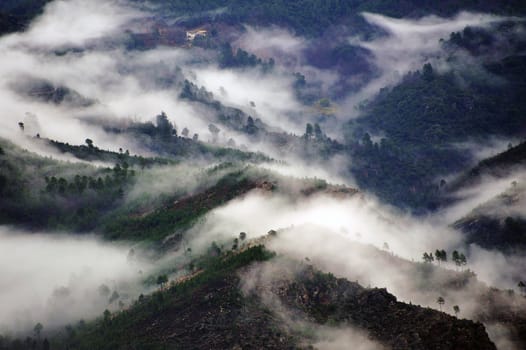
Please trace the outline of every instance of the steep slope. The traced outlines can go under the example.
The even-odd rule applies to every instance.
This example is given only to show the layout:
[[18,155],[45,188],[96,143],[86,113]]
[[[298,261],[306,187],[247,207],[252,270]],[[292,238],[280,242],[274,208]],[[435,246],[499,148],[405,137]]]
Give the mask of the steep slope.
[[[289,278],[279,278],[265,282],[252,279],[253,272],[266,266],[252,263],[272,259],[272,255],[259,245],[236,254],[231,253],[208,260],[192,278],[172,284],[168,287],[140,300],[131,308],[112,315],[108,314],[96,322],[76,327],[69,334],[58,335],[51,340],[52,348],[87,349],[133,348],[154,349],[188,347],[197,349],[254,347],[278,349],[307,347],[318,340],[316,332],[312,333],[301,331],[304,324],[321,325],[336,329],[344,325],[359,328],[377,343],[396,349],[454,349],[462,348],[495,349],[494,345],[489,339],[482,325],[466,320],[460,320],[437,311],[397,302],[395,297],[383,290],[364,288],[357,284],[322,273],[306,265],[288,272]],[[270,292],[288,311],[279,311],[263,293]],[[296,321],[288,321],[283,312],[296,313]],[[252,285],[251,290],[241,286],[248,283]]]
[[515,251],[520,252],[526,248],[526,219],[524,216],[524,210],[526,202],[526,188],[523,182],[515,182],[510,189],[489,201],[478,206],[467,215],[454,223],[453,227],[462,231],[468,236],[467,241],[471,243],[476,243],[485,248],[493,249],[495,248],[511,252]]
[[466,348],[491,349],[495,347],[489,340],[483,326],[467,320],[459,320],[436,311],[402,303],[384,289],[366,289],[355,283],[320,273],[311,268],[301,271],[296,281],[281,281],[271,288],[284,304],[290,307],[300,309],[320,323],[325,323],[330,319],[333,323],[354,325],[366,330],[374,338],[394,349],[417,349]]
[[512,147],[505,151],[492,157],[482,160],[474,167],[460,176],[449,184],[445,189],[447,193],[452,193],[479,184],[484,177],[491,177],[497,179],[506,177],[513,173],[516,170],[520,170],[526,166],[526,142],[521,143]]
[[[523,139],[526,134],[526,25],[515,16],[526,14],[526,4],[519,0],[425,2],[419,0],[102,0],[94,18],[81,0],[54,0],[77,17],[86,40],[77,40],[77,30],[52,38],[55,23],[58,29],[72,27],[60,16],[49,14],[38,35],[21,33],[6,37],[5,135],[63,161],[27,152],[0,138],[0,247],[3,239],[22,238],[35,244],[37,252],[49,250],[53,259],[46,259],[22,247],[2,255],[3,271],[22,266],[23,273],[0,281],[0,295],[22,280],[29,288],[42,290],[42,301],[30,293],[12,296],[14,317],[0,317],[13,332],[0,328],[0,349],[271,349],[349,348],[370,349],[493,349],[526,347],[526,292],[520,267],[509,268],[512,263],[523,262],[526,247],[526,180],[522,175],[504,192],[470,212],[451,226],[465,233],[465,239],[429,212],[458,204],[458,193],[475,188],[487,179],[504,181],[510,174],[524,173],[526,142],[476,165],[474,155],[459,146],[468,142],[484,145],[489,136],[511,140]],[[488,12],[479,17],[485,28],[470,27],[435,42],[436,50],[425,53],[430,40],[407,40],[425,48],[411,67],[426,63],[420,70],[405,74],[395,85],[352,107],[348,101],[370,82],[396,72],[396,63],[382,66],[383,41],[420,34],[440,25],[459,29],[466,17],[479,18],[460,11]],[[63,274],[55,273],[71,261],[62,259],[51,269],[41,262],[54,259],[62,239],[79,248],[92,241],[71,237],[88,233],[115,260],[96,269],[108,271],[109,277],[90,276],[91,267]],[[0,0],[0,35],[27,28],[50,0]],[[424,254],[425,262],[413,262],[433,244],[461,250],[467,256],[463,263],[439,260],[436,265]],[[68,141],[80,134],[87,145],[73,145],[48,139],[43,133],[64,135],[58,124],[72,125]],[[100,294],[98,307],[90,315],[83,311],[60,314],[75,308],[70,295],[82,293],[82,305],[95,306],[90,296]],[[306,169],[292,169],[298,178],[279,175],[285,162],[248,149],[304,164]],[[313,176],[322,173],[371,191],[379,201],[346,185],[334,185]],[[274,48],[243,47],[242,41],[264,36]],[[448,185],[445,180],[451,175],[476,166]],[[98,148],[97,136],[117,151]],[[479,255],[491,268],[477,260],[478,246],[488,248]],[[156,110],[167,109],[148,122],[144,114],[156,115]],[[98,254],[89,254],[85,261],[103,260]],[[133,156],[126,148],[154,156]],[[214,88],[205,75],[225,86]],[[33,266],[26,275],[24,262],[31,261]],[[237,97],[236,89],[245,89],[246,97]],[[477,279],[475,268],[491,287]],[[497,19],[498,24],[487,24],[483,18]],[[44,128],[29,127],[40,119]],[[58,310],[50,316],[40,310]],[[107,309],[97,320],[92,316]]]
[[444,208],[460,203],[468,194],[478,189],[483,190],[493,182],[509,180],[507,187],[503,192],[484,202],[478,203],[468,214],[452,223],[453,227],[466,233],[468,243],[475,243],[485,248],[521,252],[526,246],[526,221],[524,217],[525,200],[526,192],[523,173],[526,162],[526,142],[522,142],[497,155],[480,161],[476,166],[462,174],[442,188],[437,200],[437,206]]
[[[472,260],[477,256],[468,254],[467,267],[459,266],[452,261],[452,251],[446,252],[450,260],[446,262],[429,263],[424,259],[420,262],[404,259],[392,252],[345,238],[340,238],[330,235],[331,239],[325,250],[297,248],[303,245],[309,247],[314,245],[306,231],[302,242],[298,238],[298,230],[293,236],[285,230],[279,230],[276,240],[264,243],[284,256],[300,259],[306,259],[316,267],[326,271],[331,271],[351,281],[359,281],[378,286],[384,286],[400,300],[417,305],[437,307],[437,297],[441,296],[446,300],[442,310],[460,317],[483,323],[489,329],[497,328],[508,333],[506,340],[511,344],[515,344],[518,349],[524,347],[526,340],[524,331],[526,326],[526,300],[523,296],[521,288],[516,289],[516,284],[522,277],[522,271],[519,269],[509,277],[514,281],[512,289],[496,281],[489,285],[481,281],[473,269],[475,269],[487,278],[487,273],[472,265]],[[274,269],[268,269],[266,276],[280,276],[284,275],[284,269],[279,270],[279,264],[275,264]],[[313,242],[325,241],[322,232],[317,232],[322,237]],[[456,304],[458,310],[453,309]],[[271,280],[281,277],[272,277]]]
[[[298,179],[286,177],[246,162],[251,159],[257,162],[268,159],[262,155],[218,148],[189,140],[165,141],[179,147],[180,143],[189,142],[191,147],[206,147],[211,152],[202,154],[205,159],[190,155],[183,155],[176,161],[169,158],[151,158],[102,150],[91,144],[84,146],[77,146],[36,138],[36,146],[51,146],[68,155],[84,161],[99,162],[107,166],[95,166],[86,162],[72,163],[46,158],[24,150],[6,141],[0,141],[0,224],[16,224],[30,229],[71,230],[78,232],[97,231],[109,239],[146,240],[159,243],[168,237],[166,244],[177,245],[181,238],[181,234],[211,210],[256,189],[269,192],[275,191],[299,199],[321,192],[344,193],[351,196],[357,193],[356,189],[331,185],[320,179]],[[211,166],[207,162],[206,157],[214,159],[217,165]]]
[[[521,115],[526,111],[526,105],[520,101],[524,87],[517,82],[506,83],[503,87],[493,87],[471,81],[469,87],[461,87],[458,83],[455,73],[439,74],[433,72],[432,67],[429,65],[420,72],[412,73],[399,85],[382,93],[365,108],[363,117],[348,124],[349,130],[350,153],[356,161],[351,170],[357,180],[360,187],[373,191],[389,202],[398,206],[416,209],[434,208],[433,201],[438,191],[440,178],[463,170],[474,161],[472,155],[458,148],[455,144],[470,139],[480,140],[482,144],[486,135],[498,135],[502,137],[523,137],[526,131]],[[383,136],[379,142],[372,142],[370,134]],[[400,170],[394,173],[390,170],[394,167]]]
[[[121,203],[124,195],[134,184],[137,167],[170,164],[169,160],[145,158],[101,150],[90,145],[77,147],[61,144],[74,153],[84,154],[84,158],[94,161],[106,162],[107,167],[98,167],[86,162],[73,163],[40,156],[22,149],[1,139],[0,168],[0,205],[1,211],[0,220],[1,224],[19,224],[28,228],[69,229],[80,231],[87,231],[96,227],[100,215],[112,210]],[[49,147],[47,140],[36,140],[36,147]]]

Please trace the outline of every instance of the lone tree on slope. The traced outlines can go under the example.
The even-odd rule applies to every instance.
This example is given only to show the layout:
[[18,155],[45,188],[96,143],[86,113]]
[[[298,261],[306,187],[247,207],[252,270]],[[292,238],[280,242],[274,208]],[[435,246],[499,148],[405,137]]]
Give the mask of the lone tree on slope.
[[460,311],[460,309],[458,305],[454,305],[453,308],[455,314],[458,318],[458,314]]
[[220,134],[220,129],[214,124],[212,123],[208,125],[208,128],[211,133],[213,137],[213,141],[214,143],[217,142],[218,136],[219,132]]
[[523,281],[519,281],[518,286],[520,291],[522,295],[524,295],[526,291],[526,283]]
[[40,339],[40,335],[43,328],[43,326],[40,322],[38,323],[34,326],[34,332],[37,338]]
[[439,306],[441,312],[442,308],[442,305],[444,305],[445,301],[443,297],[441,296],[440,295],[437,299],[437,302]]
[[168,282],[168,278],[167,275],[163,274],[164,275],[159,275],[156,282],[160,287],[161,290],[164,289],[164,285]]

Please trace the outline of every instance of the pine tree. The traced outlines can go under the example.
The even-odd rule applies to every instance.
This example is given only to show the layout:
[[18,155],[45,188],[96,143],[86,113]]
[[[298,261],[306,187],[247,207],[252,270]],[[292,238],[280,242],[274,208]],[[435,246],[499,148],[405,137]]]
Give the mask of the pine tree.
[[440,310],[442,310],[442,305],[446,304],[445,303],[445,301],[443,297],[441,296],[440,295],[437,299],[437,302],[439,306]]

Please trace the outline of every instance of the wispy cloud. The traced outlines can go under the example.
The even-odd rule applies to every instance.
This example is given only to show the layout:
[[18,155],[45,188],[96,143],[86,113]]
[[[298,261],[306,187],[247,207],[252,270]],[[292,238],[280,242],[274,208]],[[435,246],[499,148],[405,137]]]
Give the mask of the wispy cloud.
[[449,39],[450,33],[461,30],[468,26],[484,27],[505,19],[501,17],[484,14],[476,14],[463,12],[452,18],[445,18],[434,16],[427,16],[416,20],[392,18],[378,14],[368,13],[362,14],[367,22],[378,27],[387,33],[368,42],[357,38],[350,38],[350,44],[363,47],[371,51],[374,57],[374,63],[379,72],[379,77],[374,79],[359,91],[348,98],[346,113],[353,113],[354,107],[359,103],[376,95],[381,88],[392,86],[399,82],[404,75],[410,71],[415,71],[421,69],[422,65],[427,62],[436,63],[443,53],[439,39]]

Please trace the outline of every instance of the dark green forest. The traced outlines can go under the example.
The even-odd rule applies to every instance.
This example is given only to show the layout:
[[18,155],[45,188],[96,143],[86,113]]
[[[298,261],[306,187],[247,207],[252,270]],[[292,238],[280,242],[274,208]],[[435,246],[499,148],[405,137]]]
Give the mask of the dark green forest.
[[[359,160],[352,170],[362,187],[371,189],[381,197],[395,204],[418,209],[433,209],[434,198],[440,190],[441,178],[465,169],[467,165],[475,165],[471,155],[454,145],[468,140],[484,142],[488,135],[523,138],[526,133],[526,104],[523,97],[526,92],[526,87],[523,82],[526,77],[526,61],[523,56],[513,54],[500,59],[485,60],[484,66],[487,72],[479,75],[480,67],[473,67],[474,72],[461,68],[445,73],[438,73],[431,64],[425,64],[421,70],[408,74],[401,83],[391,89],[383,89],[375,99],[362,106],[363,116],[348,123],[347,140],[354,145],[352,155]],[[451,49],[451,61],[455,61],[455,51],[451,48],[456,45],[464,47],[469,45],[469,29],[461,33],[452,33],[450,40],[443,43]],[[379,141],[371,142],[371,135],[382,135]]]
[[25,29],[33,18],[41,13],[45,5],[52,0],[3,0],[0,4],[0,34],[9,33]]
[[395,17],[419,16],[431,13],[443,16],[450,16],[462,10],[480,11],[507,14],[511,13],[516,14],[526,12],[526,6],[521,0],[509,0],[498,3],[492,0],[482,1],[467,0],[463,1],[442,1],[438,2],[413,0],[396,1],[388,0],[332,0],[328,1],[320,0],[266,1],[242,0],[218,0],[208,1],[204,0],[188,2],[183,0],[170,0],[157,2],[165,9],[178,14],[191,14],[195,17],[189,19],[189,23],[201,21],[203,17],[209,19],[217,19],[232,23],[247,22],[262,25],[268,25],[272,24],[290,27],[300,34],[310,36],[316,36],[322,34],[328,27],[340,24],[345,24],[365,33],[368,27],[358,14],[365,11],[379,13]]

